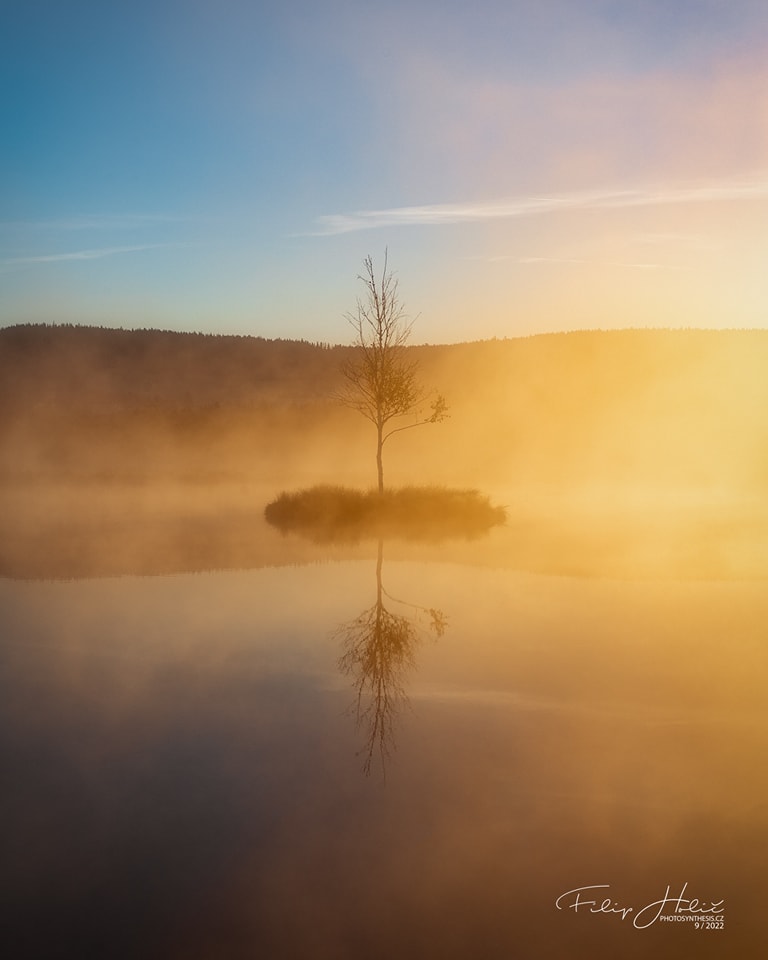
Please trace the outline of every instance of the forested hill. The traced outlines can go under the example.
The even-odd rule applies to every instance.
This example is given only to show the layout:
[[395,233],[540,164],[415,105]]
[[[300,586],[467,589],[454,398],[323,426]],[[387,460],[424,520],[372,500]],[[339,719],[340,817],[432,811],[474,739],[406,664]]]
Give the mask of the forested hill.
[[25,325],[0,329],[0,395],[3,407],[38,407],[65,404],[74,409],[132,409],[152,406],[174,410],[249,405],[254,402],[320,398],[332,391],[345,348],[288,340],[268,340],[258,337],[209,335],[153,330],[106,329],[98,327]]
[[[176,410],[282,402],[308,402],[328,399],[338,387],[340,366],[351,347],[292,340],[78,326],[21,325],[0,329],[0,402],[4,410],[66,405],[72,409],[132,409],[150,406]],[[768,379],[768,331],[628,330],[624,331],[589,331],[447,345],[408,347],[429,379],[442,372],[448,382],[436,384],[444,394],[490,392],[499,385],[533,392],[525,399],[551,405],[563,394],[571,405],[590,396],[607,402],[633,385],[640,390],[688,378],[692,372],[700,375],[703,395],[750,394]]]
[[[567,333],[451,345],[409,347],[426,386],[446,395],[451,417],[444,423],[399,434],[386,453],[392,480],[515,484],[659,486],[768,489],[768,331],[627,330]],[[31,325],[0,329],[0,479],[124,479],[295,476],[297,480],[366,479],[370,478],[371,425],[331,399],[341,384],[340,365],[351,348],[297,341],[137,330]]]

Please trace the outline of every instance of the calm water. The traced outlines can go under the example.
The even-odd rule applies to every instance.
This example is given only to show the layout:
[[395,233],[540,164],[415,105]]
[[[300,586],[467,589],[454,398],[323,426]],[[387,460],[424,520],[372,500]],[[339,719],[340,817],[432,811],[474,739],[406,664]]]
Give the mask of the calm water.
[[[768,829],[767,593],[763,579],[551,575],[514,569],[493,534],[486,542],[407,548],[394,544],[309,549],[293,563],[242,570],[54,580],[1,579],[3,911],[14,957],[259,958],[477,957],[482,958],[748,957],[761,955],[766,937],[764,864]],[[723,929],[696,929],[693,921],[650,920],[660,908],[639,911],[664,897],[722,902]],[[569,890],[607,884],[580,896],[614,912],[591,913]]]

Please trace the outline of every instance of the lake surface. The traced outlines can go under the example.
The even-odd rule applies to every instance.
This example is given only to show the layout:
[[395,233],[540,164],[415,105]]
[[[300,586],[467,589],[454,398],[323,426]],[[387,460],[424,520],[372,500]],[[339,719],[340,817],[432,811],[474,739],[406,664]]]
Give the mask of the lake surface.
[[469,543],[318,545],[283,539],[255,518],[246,539],[258,541],[258,563],[248,568],[239,546],[231,569],[133,573],[127,561],[105,576],[96,563],[68,580],[64,561],[43,580],[32,565],[0,580],[1,641],[0,754],[3,770],[3,912],[16,957],[263,958],[474,957],[482,958],[759,957],[766,943],[764,863],[768,838],[767,581],[656,563],[669,545],[644,540],[635,562],[594,562],[577,576],[573,541],[561,566],[519,562],[546,554],[551,537],[521,551],[519,524]]

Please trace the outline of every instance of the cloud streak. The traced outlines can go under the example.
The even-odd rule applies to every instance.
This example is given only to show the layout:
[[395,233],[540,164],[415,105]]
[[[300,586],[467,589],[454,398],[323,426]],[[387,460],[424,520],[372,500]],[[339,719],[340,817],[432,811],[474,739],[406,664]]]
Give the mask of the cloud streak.
[[52,254],[46,254],[7,258],[0,261],[0,265],[7,267],[47,263],[95,260],[116,255],[170,247],[188,246],[188,244],[175,244],[150,244],[89,249],[77,251]]
[[50,230],[67,232],[89,230],[115,230],[132,229],[159,224],[186,222],[186,218],[162,214],[84,214],[66,218],[57,218],[37,220],[0,221],[0,229],[27,230]]
[[488,257],[474,257],[469,259],[479,260],[490,263],[509,262],[525,265],[547,264],[568,265],[586,265],[593,264],[603,267],[610,266],[643,269],[660,269],[679,270],[684,268],[676,265],[646,261],[606,261],[593,259],[562,257],[534,256],[520,257],[516,255],[505,255],[501,254]]
[[543,196],[509,198],[485,203],[461,203],[402,207],[323,216],[317,219],[317,228],[309,235],[326,236],[387,227],[440,226],[504,219],[532,217],[573,210],[617,209],[661,205],[768,199],[768,173],[758,177],[725,181],[714,183],[661,188],[608,189]]

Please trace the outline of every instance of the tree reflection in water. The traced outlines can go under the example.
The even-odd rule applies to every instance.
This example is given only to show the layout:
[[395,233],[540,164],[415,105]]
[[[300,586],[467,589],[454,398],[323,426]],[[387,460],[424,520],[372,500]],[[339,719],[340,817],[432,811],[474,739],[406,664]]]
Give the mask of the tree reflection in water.
[[[406,674],[416,666],[415,650],[422,637],[429,632],[441,638],[447,626],[446,615],[438,609],[421,607],[395,598],[384,589],[382,581],[383,540],[379,538],[376,568],[376,603],[352,620],[339,626],[334,633],[341,641],[343,651],[338,661],[340,672],[352,677],[356,696],[350,711],[355,714],[358,727],[365,730],[366,742],[361,754],[365,757],[363,768],[366,775],[370,774],[374,757],[377,751],[386,777],[386,762],[395,746],[394,736],[399,714],[408,703],[404,682]],[[385,600],[409,609],[410,613],[393,613],[385,604]]]

